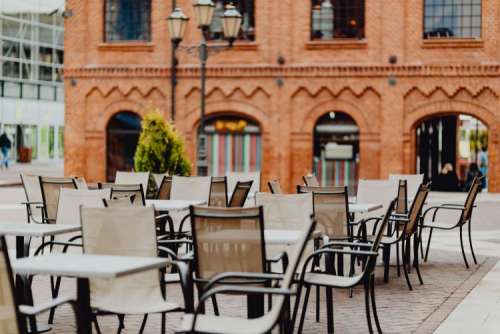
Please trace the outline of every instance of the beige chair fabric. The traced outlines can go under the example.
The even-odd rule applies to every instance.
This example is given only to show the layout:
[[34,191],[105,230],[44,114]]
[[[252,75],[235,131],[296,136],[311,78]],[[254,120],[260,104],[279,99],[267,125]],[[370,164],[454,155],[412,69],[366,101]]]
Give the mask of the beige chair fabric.
[[76,177],[74,178],[76,185],[77,189],[83,190],[87,190],[89,189],[87,184],[85,178],[81,177]]
[[195,258],[195,272],[198,279],[206,280],[219,273],[226,272],[264,272],[266,268],[265,255],[263,240],[263,229],[262,208],[226,208],[204,207],[194,207],[191,212],[191,227],[193,235]]
[[[84,252],[90,254],[153,257],[157,256],[155,217],[154,208],[147,207],[87,208],[83,207],[81,213],[84,247]],[[159,272],[157,269],[116,279],[94,279],[90,280],[91,300],[91,305],[99,310],[122,314],[142,314],[172,311],[180,307],[176,304],[166,302],[161,293]]]
[[248,181],[242,182],[238,181],[233,191],[232,190],[232,195],[228,205],[228,207],[241,207],[245,206],[253,181]]
[[303,180],[306,186],[312,187],[316,187],[320,186],[320,184],[315,174],[310,174],[308,175],[303,176]]
[[119,185],[115,184],[111,186],[111,199],[127,198],[131,199],[133,205],[138,206],[144,206],[145,204],[144,189],[142,188],[142,184],[136,184],[134,185],[130,184],[127,185],[123,184]]
[[398,185],[397,199],[395,211],[398,214],[407,214],[408,212],[408,206],[407,185],[407,181],[405,180],[399,180]]
[[229,172],[226,174],[227,178],[227,188],[229,192],[233,191],[238,181],[242,182],[249,181],[254,181],[250,190],[250,194],[254,194],[260,191],[261,177],[261,172]]
[[357,194],[357,203],[382,204],[382,208],[365,214],[356,214],[356,220],[365,219],[372,217],[379,217],[383,215],[387,209],[388,206],[394,198],[396,198],[398,191],[398,180],[371,180],[361,179],[358,181]]
[[270,180],[268,183],[269,190],[274,194],[283,194],[281,186],[279,180]]
[[105,207],[115,208],[118,207],[129,207],[134,206],[133,203],[135,199],[135,195],[131,195],[133,196],[113,199],[105,199],[101,202],[103,202]]
[[115,178],[115,184],[120,185],[134,185],[141,184],[144,192],[144,197],[146,197],[147,192],[148,188],[149,178],[149,172],[133,172],[117,171]]
[[106,199],[110,197],[110,189],[96,190],[89,190],[71,189],[63,188],[60,192],[56,222],[57,224],[80,225],[80,219],[79,210],[80,206],[89,207],[103,207],[102,199]]
[[158,188],[157,199],[162,200],[169,200],[171,195],[172,181],[172,177],[168,176],[164,176]]
[[212,177],[210,193],[209,206],[222,207],[227,207],[228,203],[227,184],[227,179],[224,175],[223,177]]
[[172,186],[170,199],[175,200],[197,200],[204,201],[208,204],[209,200],[211,183],[211,177],[199,176],[184,177],[178,176],[172,176]]
[[400,180],[406,180],[407,182],[408,199],[413,200],[418,190],[419,186],[423,183],[424,179],[424,175],[422,174],[390,174],[388,179],[397,182]]
[[[42,203],[43,201],[41,190],[40,181],[39,176],[25,174],[21,174],[20,176],[23,186],[25,193],[27,203],[28,202],[38,203]],[[40,208],[36,207],[41,205],[39,204],[29,205],[31,214],[37,222],[42,222],[42,212]]]
[[256,194],[255,201],[256,206],[263,206],[264,220],[266,229],[270,230],[274,229],[279,230],[302,230],[306,225],[310,223],[310,218],[313,213],[313,206],[312,193],[296,194],[273,194],[260,192]]
[[164,178],[164,177],[169,176],[168,173],[151,173],[155,182],[157,188],[159,189]]
[[12,274],[9,269],[7,247],[4,243],[5,239],[0,236],[0,310],[0,333],[5,334],[20,334],[21,332],[19,327],[18,316],[16,310],[16,305],[14,297],[14,287],[12,279]]
[[39,177],[41,187],[44,206],[44,219],[49,223],[55,223],[57,217],[57,213],[58,207],[60,190],[63,188],[76,189],[76,185],[73,178],[53,177]]

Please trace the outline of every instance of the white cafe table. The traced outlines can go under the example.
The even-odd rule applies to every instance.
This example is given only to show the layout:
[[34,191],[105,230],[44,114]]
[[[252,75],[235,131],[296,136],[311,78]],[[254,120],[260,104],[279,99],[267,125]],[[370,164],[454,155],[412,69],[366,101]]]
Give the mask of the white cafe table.
[[[16,258],[23,258],[29,256],[29,237],[45,237],[58,235],[68,233],[76,232],[81,230],[81,226],[77,225],[50,224],[24,223],[0,223],[0,235],[9,236],[16,236]],[[31,290],[29,287],[19,275],[16,275],[16,285],[20,291],[23,291],[23,298],[22,303],[28,305],[33,305],[33,300]],[[41,323],[38,327],[39,331],[44,331],[50,328]]]
[[183,211],[188,210],[191,205],[195,206],[198,205],[203,205],[208,203],[206,201],[198,200],[146,200],[146,206],[150,206],[154,207],[158,211]]
[[13,271],[20,275],[43,274],[41,275],[72,277],[77,279],[77,334],[89,334],[92,332],[91,323],[91,311],[90,300],[89,279],[111,279],[125,276],[153,269],[161,268],[167,265],[168,260],[160,258],[114,256],[81,254],[51,254],[19,259],[12,262]]

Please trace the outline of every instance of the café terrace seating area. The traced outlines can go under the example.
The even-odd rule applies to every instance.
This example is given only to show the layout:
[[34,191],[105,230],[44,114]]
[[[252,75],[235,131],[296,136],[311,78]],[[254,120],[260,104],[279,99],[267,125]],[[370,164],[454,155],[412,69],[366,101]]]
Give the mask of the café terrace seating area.
[[[224,176],[174,176],[134,172],[117,172],[114,182],[88,183],[81,177],[47,177],[36,175],[21,175],[26,199],[23,203],[27,219],[24,224],[0,221],[0,333],[39,333],[49,330],[55,333],[256,333],[411,332],[451,293],[450,289],[464,281],[460,275],[483,260],[474,253],[471,223],[481,179],[476,177],[463,203],[434,203],[429,195],[430,183],[424,182],[423,175],[391,175],[385,180],[359,180],[355,195],[345,186],[322,186],[314,175],[305,175],[293,192],[286,192],[278,180],[262,180],[260,173],[229,173]],[[460,244],[454,256],[444,256],[433,250],[432,236],[437,230],[455,235]],[[454,212],[456,220],[442,219],[442,212]]]

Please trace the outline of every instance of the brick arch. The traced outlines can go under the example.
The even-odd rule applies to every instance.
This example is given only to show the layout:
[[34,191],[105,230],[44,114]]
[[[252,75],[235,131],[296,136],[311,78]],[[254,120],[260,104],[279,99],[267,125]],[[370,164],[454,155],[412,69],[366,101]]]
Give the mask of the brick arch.
[[330,111],[336,111],[343,112],[351,117],[356,123],[360,130],[360,133],[367,133],[372,131],[371,126],[362,111],[354,103],[340,99],[333,99],[335,100],[330,100],[320,103],[315,106],[305,114],[305,118],[298,120],[300,132],[304,132],[311,133],[311,137],[314,130],[314,128],[319,118]]
[[489,127],[493,126],[496,121],[494,113],[487,108],[479,104],[471,102],[461,101],[437,101],[421,105],[409,111],[405,116],[404,126],[405,132],[410,132],[414,130],[417,124],[428,118],[449,114],[466,114],[477,118]]
[[[219,115],[237,115],[249,119],[258,123],[261,129],[262,133],[264,133],[269,125],[269,116],[257,107],[251,104],[238,101],[228,101],[219,101],[206,103],[206,113],[205,115],[207,118]],[[192,133],[196,132],[200,122],[200,114],[201,112],[199,106],[187,112],[183,122],[188,126],[191,125],[191,128],[187,129],[186,130]]]
[[136,101],[130,100],[123,100],[110,103],[101,111],[99,117],[96,117],[97,122],[98,122],[96,127],[94,123],[94,127],[106,131],[108,125],[110,120],[117,114],[121,112],[126,111],[131,112],[137,114],[140,118],[144,117],[147,111],[144,104]]
[[497,118],[494,113],[487,107],[477,103],[465,101],[450,101],[446,100],[428,103],[420,105],[412,109],[405,113],[404,124],[404,137],[408,139],[404,143],[405,172],[415,172],[416,154],[416,139],[414,133],[416,126],[425,120],[436,116],[466,114],[477,118],[487,126],[489,135],[488,152],[489,169],[488,173],[489,183],[489,191],[495,192],[500,191],[500,178],[496,170],[498,163],[498,158],[500,154],[500,150],[497,135],[498,129]]

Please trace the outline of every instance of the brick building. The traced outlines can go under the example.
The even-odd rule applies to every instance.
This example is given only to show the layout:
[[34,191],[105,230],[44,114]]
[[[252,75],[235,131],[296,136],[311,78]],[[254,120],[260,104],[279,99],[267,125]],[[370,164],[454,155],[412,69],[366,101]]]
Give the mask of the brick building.
[[[290,189],[299,181],[302,175],[313,169],[328,179],[382,178],[393,172],[422,172],[422,159],[418,133],[424,121],[438,117],[458,122],[457,114],[474,115],[488,130],[489,191],[500,191],[499,131],[500,123],[500,0],[403,0],[399,1],[365,0],[284,0],[278,1],[242,0],[236,2],[244,16],[241,40],[230,50],[210,56],[208,63],[207,98],[210,168],[212,175],[236,167],[246,170],[261,169],[264,181],[277,177]],[[138,128],[133,115],[142,116],[151,106],[161,109],[167,119],[171,119],[170,95],[171,49],[166,20],[172,9],[172,2],[161,0],[139,0],[127,10],[137,13],[129,17],[123,7],[135,2],[120,0],[67,0],[66,10],[72,12],[65,20],[65,100],[66,106],[65,173],[83,175],[90,180],[102,180],[117,161],[112,142],[122,143]],[[186,141],[187,152],[196,165],[196,135],[200,118],[200,75],[198,58],[180,50],[178,54],[175,125]],[[200,39],[200,32],[195,25],[191,0],[177,0],[177,4],[191,19],[182,46],[195,46]],[[332,137],[343,146],[330,149],[335,159],[329,158],[325,145]],[[217,21],[211,31],[212,44],[220,44]],[[439,156],[439,165],[458,159]],[[447,146],[458,145],[456,137]]]

